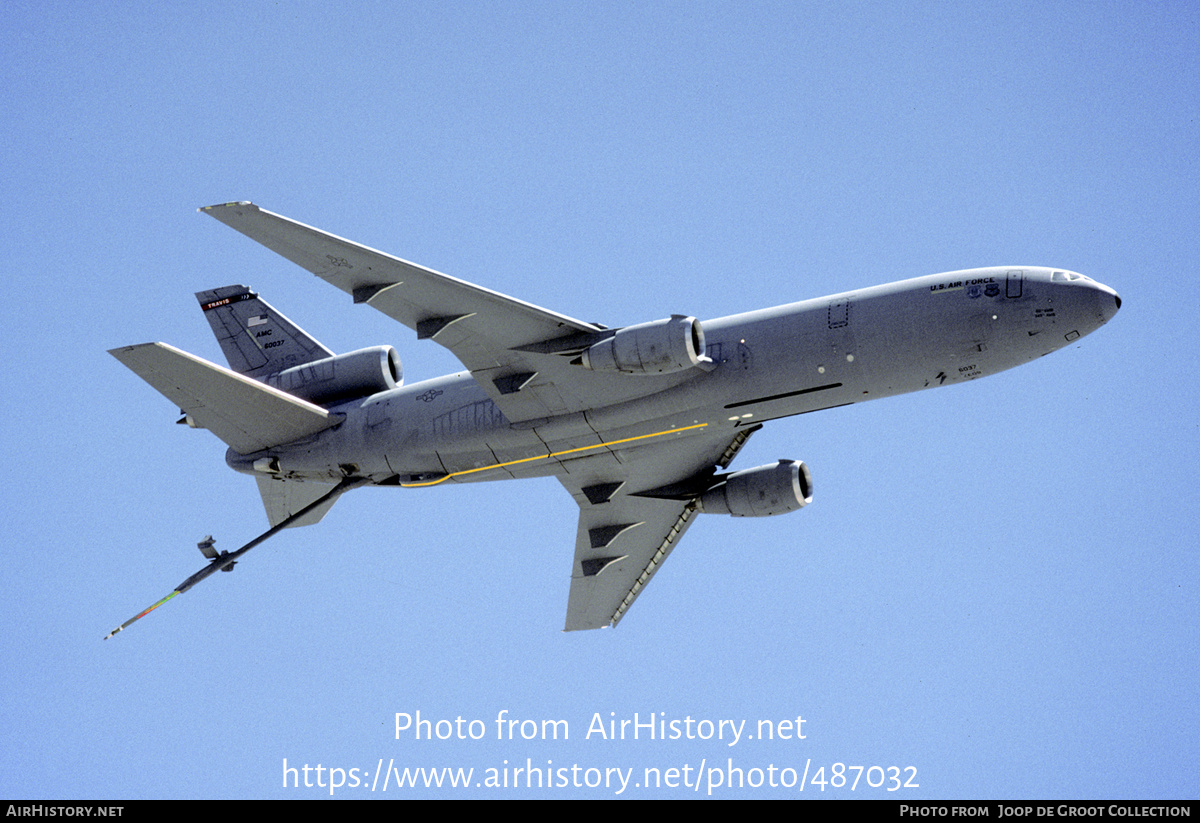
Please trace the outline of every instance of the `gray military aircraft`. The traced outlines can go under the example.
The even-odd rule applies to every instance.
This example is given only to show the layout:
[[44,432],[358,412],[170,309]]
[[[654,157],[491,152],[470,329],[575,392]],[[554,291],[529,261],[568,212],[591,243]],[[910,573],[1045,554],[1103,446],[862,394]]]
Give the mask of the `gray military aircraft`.
[[248,201],[200,209],[282,256],[451,351],[468,370],[404,386],[396,349],[383,345],[336,356],[242,284],[196,294],[231,368],[216,365],[160,342],[123,347],[110,353],[182,409],[184,423],[210,430],[228,445],[227,465],[256,478],[272,528],[237,551],[217,553],[210,538],[199,545],[210,564],[110,635],[219,570],[228,571],[243,554],[283,528],[317,523],[345,490],[367,484],[413,488],[468,482],[553,475],[580,505],[565,629],[615,627],[700,512],[756,517],[792,512],[812,501],[812,477],[804,462],[787,460],[733,472],[726,471],[749,438],[766,421],[984,377],[1041,357],[1099,328],[1116,314],[1122,303],[1115,290],[1069,270],[1022,266],[984,268],[938,274],[706,321],[684,315],[618,328],[583,322],[415,265],[261,209]]

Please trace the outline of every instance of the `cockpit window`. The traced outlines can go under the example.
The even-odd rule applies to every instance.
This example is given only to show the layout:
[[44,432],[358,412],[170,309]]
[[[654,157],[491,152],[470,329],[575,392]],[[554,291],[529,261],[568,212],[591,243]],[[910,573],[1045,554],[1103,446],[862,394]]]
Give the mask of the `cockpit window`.
[[1091,279],[1075,272],[1061,271],[1054,271],[1052,275],[1052,281],[1062,282],[1082,280],[1087,281]]

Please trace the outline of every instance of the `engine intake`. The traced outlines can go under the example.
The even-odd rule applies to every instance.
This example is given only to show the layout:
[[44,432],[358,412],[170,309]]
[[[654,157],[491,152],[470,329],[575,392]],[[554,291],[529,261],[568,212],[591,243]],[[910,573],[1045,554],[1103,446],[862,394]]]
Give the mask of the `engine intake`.
[[262,381],[273,387],[314,403],[327,406],[397,388],[403,381],[401,360],[393,346],[377,346],[311,362],[264,377]]
[[812,499],[812,478],[808,467],[801,461],[779,460],[777,464],[761,466],[732,473],[726,476],[723,482],[705,492],[700,499],[702,511],[706,513],[727,514],[740,517],[771,516],[791,512],[806,506]]
[[671,318],[640,324],[619,329],[614,336],[593,345],[583,352],[580,361],[585,368],[596,371],[638,374],[663,374],[676,372],[712,362],[705,354],[705,338],[700,322],[694,317],[673,314]]

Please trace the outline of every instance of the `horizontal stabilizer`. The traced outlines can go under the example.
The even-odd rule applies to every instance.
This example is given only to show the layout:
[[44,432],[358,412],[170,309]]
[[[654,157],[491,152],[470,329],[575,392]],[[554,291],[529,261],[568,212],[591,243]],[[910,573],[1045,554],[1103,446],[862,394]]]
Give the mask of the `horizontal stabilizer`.
[[209,429],[236,452],[247,454],[305,438],[336,425],[342,418],[308,402],[163,343],[147,343],[110,350],[111,354],[180,408],[197,426]]

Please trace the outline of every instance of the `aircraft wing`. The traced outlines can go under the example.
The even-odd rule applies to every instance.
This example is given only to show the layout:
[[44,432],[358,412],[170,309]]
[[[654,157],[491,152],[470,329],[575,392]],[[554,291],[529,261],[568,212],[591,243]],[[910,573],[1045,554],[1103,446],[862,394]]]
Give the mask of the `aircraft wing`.
[[606,477],[602,469],[597,473],[577,470],[558,477],[580,506],[565,631],[615,626],[668,556],[698,513],[698,497],[716,468],[725,469],[758,426],[739,430],[736,436],[711,436],[640,446],[618,455],[626,471],[620,476]]
[[200,209],[208,214],[350,294],[356,302],[369,305],[416,331],[419,339],[431,339],[449,349],[464,364],[512,423],[570,413],[639,397],[674,386],[696,376],[692,370],[674,374],[636,377],[589,371],[569,361],[605,332],[605,327],[580,321],[385,254],[273,213],[248,202],[233,202]]

